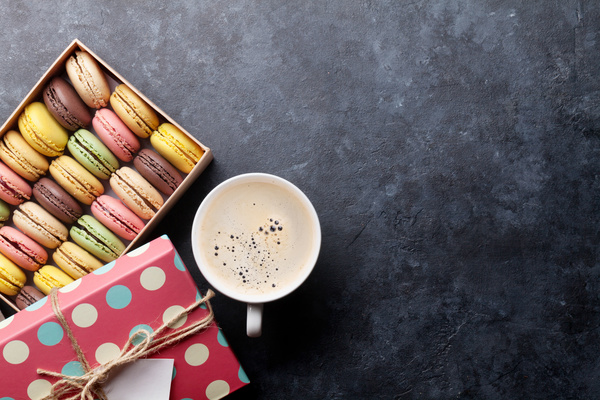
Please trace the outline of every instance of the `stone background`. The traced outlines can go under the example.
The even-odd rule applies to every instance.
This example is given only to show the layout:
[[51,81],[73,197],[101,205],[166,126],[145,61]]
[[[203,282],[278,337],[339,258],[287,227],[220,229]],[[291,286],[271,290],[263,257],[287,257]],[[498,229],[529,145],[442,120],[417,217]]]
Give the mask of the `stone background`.
[[[323,238],[321,256],[314,272],[295,294],[265,306],[264,336],[255,340],[245,337],[245,305],[220,296],[213,303],[219,321],[252,382],[230,399],[366,399],[457,398],[500,399],[596,398],[600,392],[600,269],[598,245],[600,220],[600,3],[593,1],[353,0],[315,1],[93,1],[0,2],[0,119],[6,119],[54,60],[77,37],[168,114],[214,151],[215,159],[153,235],[169,234],[190,268],[194,266],[190,243],[191,217],[206,194],[221,181],[240,173],[260,171],[279,175],[295,183],[312,199],[321,219]],[[200,274],[194,274],[202,291],[209,286]]]

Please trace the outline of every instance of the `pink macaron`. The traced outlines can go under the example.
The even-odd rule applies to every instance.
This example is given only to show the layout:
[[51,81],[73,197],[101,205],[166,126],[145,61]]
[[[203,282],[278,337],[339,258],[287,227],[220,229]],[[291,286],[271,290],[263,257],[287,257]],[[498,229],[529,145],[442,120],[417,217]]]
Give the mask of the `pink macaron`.
[[21,232],[14,228],[5,226],[0,229],[0,252],[19,266],[30,271],[35,271],[45,264],[48,259],[48,254],[44,248]]
[[1,199],[12,205],[18,205],[31,198],[32,192],[32,188],[27,182],[8,167],[4,163],[0,163],[0,199]]
[[142,229],[144,228],[145,224],[137,215],[118,200],[108,195],[99,196],[92,204],[91,209],[92,213],[97,219],[114,233],[127,240],[133,240]]
[[104,143],[112,152],[116,156],[121,160],[125,162],[131,161],[140,148],[140,143],[137,137],[119,118],[112,110],[105,108],[97,110],[92,121],[93,128]]

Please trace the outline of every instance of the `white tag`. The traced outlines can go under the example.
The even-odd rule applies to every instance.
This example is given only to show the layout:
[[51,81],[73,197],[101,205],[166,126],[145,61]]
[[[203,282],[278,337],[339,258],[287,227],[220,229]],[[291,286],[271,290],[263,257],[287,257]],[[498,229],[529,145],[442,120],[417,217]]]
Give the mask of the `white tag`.
[[109,400],[169,400],[174,364],[174,359],[140,359],[128,365],[112,374],[107,383],[103,385],[104,390]]

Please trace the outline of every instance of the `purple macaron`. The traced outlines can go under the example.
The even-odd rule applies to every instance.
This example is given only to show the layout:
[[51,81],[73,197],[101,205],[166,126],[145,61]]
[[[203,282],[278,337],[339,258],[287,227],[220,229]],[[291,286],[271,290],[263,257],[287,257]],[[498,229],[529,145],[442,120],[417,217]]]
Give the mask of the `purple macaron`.
[[78,95],[73,87],[63,79],[59,77],[54,77],[48,84],[44,90],[43,95],[44,102],[51,113],[62,126],[69,130],[74,131],[80,128],[84,128],[91,125],[92,117],[88,108]]
[[48,178],[43,178],[34,184],[33,191],[33,195],[40,205],[57,218],[62,221],[68,224],[73,223],[83,215],[83,210],[80,204],[60,186],[55,182]]
[[133,161],[135,167],[142,176],[147,180],[156,188],[164,194],[170,196],[181,183],[183,179],[181,175],[173,165],[172,165],[165,159],[154,151],[147,149],[143,149],[138,154]]

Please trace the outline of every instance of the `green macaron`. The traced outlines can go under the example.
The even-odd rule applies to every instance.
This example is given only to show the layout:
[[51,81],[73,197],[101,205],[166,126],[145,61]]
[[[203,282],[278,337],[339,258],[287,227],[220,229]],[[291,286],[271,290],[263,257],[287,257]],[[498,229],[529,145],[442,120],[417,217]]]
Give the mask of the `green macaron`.
[[120,167],[118,160],[112,152],[103,144],[101,140],[88,130],[80,129],[72,134],[67,144],[67,148],[74,158],[90,172],[97,177],[101,179],[108,179],[113,172]]
[[88,215],[84,215],[71,227],[70,232],[71,238],[84,249],[101,260],[109,262],[119,257],[125,249],[123,242],[101,223],[93,217]]
[[4,221],[5,222],[9,219],[11,212],[11,210],[8,204],[4,201],[0,199],[0,227],[4,225]]

